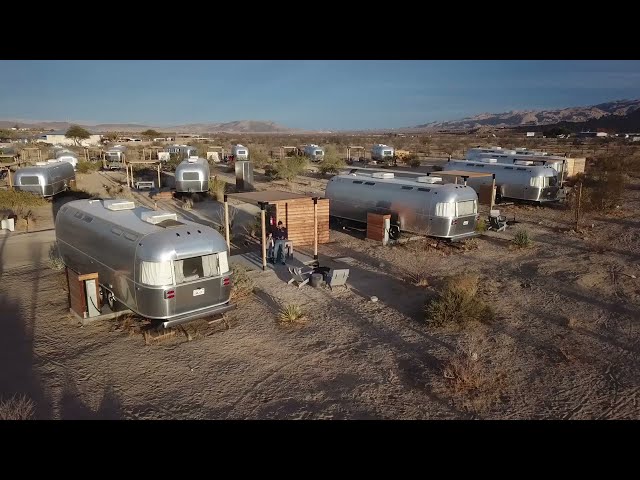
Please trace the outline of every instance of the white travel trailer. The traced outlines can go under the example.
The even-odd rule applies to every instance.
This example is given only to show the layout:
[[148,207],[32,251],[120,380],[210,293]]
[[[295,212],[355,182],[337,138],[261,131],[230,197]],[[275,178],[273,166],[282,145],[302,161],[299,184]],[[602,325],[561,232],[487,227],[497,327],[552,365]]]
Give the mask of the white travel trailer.
[[383,144],[375,144],[371,150],[371,160],[378,162],[379,161],[389,161],[393,159],[395,152],[394,148]]
[[329,179],[324,196],[330,200],[330,216],[362,223],[367,223],[367,213],[391,214],[391,222],[390,237],[397,238],[401,231],[426,233],[430,236],[453,240],[460,240],[478,235],[475,230],[478,211],[478,196],[472,188],[462,185],[442,184],[442,178],[434,176],[423,176],[415,178],[395,177],[394,173],[388,172],[366,173],[354,168],[350,173],[337,175]]
[[145,318],[160,320],[165,328],[231,310],[230,297],[232,285],[232,273],[229,267],[226,242],[220,234],[210,227],[184,219],[175,213],[139,207],[129,200],[114,199],[110,200],[79,200],[70,202],[61,207],[55,222],[55,231],[59,252],[65,265],[79,274],[98,273],[101,298],[113,309],[118,301]]
[[233,145],[231,152],[235,160],[239,161],[248,160],[249,158],[249,152],[248,148],[240,144],[236,144],[238,145]]
[[[523,165],[515,165],[511,163],[500,163],[494,158],[483,158],[477,161],[469,160],[451,160],[444,164],[443,171],[454,170],[494,174],[497,191],[496,195],[497,199],[503,198],[539,202],[551,202],[561,200],[564,195],[564,191],[561,187],[558,177],[558,172],[553,168],[549,166]],[[468,179],[467,184],[478,191],[480,185],[491,184],[492,177],[476,177]]]
[[176,167],[175,178],[176,192],[187,193],[198,193],[207,192],[209,188],[208,181],[209,183],[210,170],[208,161],[202,158],[196,157],[190,157],[182,162]]

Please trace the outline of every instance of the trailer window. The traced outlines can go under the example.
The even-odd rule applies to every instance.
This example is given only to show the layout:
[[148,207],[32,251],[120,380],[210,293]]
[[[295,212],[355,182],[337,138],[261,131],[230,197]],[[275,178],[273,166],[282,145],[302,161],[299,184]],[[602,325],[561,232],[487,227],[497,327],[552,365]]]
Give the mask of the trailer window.
[[545,185],[545,177],[540,176],[538,177],[531,177],[530,180],[530,186],[538,188],[543,188]]
[[164,262],[146,262],[142,261],[140,265],[140,282],[145,284],[154,286],[169,285],[173,285],[173,275],[171,263],[170,261]]
[[21,176],[20,181],[21,185],[39,185],[39,177],[37,176]]
[[445,202],[436,203],[435,211],[435,215],[439,217],[455,217],[455,203],[451,202],[443,203]]
[[182,174],[183,180],[199,180],[199,173],[197,172],[185,172]]
[[388,156],[392,155],[391,151],[389,150],[387,150],[383,152],[383,155]]
[[316,150],[315,155],[318,155],[319,156],[323,154],[324,153],[320,150]]
[[246,151],[243,150],[239,150],[241,151],[238,151],[238,155],[246,155]]
[[457,202],[457,216],[466,216],[473,215],[477,213],[477,208],[475,200],[469,200],[467,201]]
[[545,186],[549,186],[553,187],[558,185],[558,178],[554,176],[552,177],[546,177],[545,176],[546,180]]

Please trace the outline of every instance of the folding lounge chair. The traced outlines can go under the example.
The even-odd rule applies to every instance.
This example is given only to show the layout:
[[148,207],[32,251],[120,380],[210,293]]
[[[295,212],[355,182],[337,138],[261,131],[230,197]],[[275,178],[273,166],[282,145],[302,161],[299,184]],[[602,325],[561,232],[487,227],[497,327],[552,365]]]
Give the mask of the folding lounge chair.
[[292,277],[287,283],[289,285],[295,282],[299,288],[308,283],[310,279],[310,275],[313,271],[313,269],[309,269],[304,272],[302,267],[289,267],[288,270]]

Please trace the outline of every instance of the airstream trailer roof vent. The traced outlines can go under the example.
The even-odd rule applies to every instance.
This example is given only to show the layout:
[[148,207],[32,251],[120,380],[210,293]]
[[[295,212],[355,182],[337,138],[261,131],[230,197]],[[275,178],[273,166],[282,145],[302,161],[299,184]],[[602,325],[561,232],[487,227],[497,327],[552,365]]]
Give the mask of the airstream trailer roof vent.
[[197,156],[191,156],[188,158],[188,162],[190,163],[194,163],[198,161],[199,157]]
[[497,163],[497,159],[495,158],[482,158],[481,161],[485,163]]
[[394,178],[394,174],[393,173],[385,172],[375,172],[371,174],[373,178],[390,179]]
[[168,220],[172,220],[177,222],[177,214],[165,211],[146,211],[141,214],[141,218],[142,220],[155,225]]
[[425,183],[434,184],[438,182],[442,182],[442,177],[432,176],[423,176],[416,178],[416,181],[421,183]]
[[104,200],[103,204],[105,208],[113,211],[130,210],[135,208],[135,202],[126,200],[121,200],[115,199],[117,200]]

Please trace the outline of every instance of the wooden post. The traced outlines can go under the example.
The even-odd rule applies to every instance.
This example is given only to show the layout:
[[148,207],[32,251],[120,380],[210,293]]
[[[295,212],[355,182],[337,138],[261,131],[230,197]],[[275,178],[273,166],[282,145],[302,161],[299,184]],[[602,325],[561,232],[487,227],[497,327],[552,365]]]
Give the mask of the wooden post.
[[161,187],[161,175],[160,168],[160,164],[159,162],[157,166],[158,180],[158,191],[160,191]]
[[454,180],[454,184],[458,184],[458,176],[456,175]]
[[225,237],[227,245],[230,254],[230,231],[229,220],[228,199],[227,194],[224,194],[224,210],[225,232]]
[[13,187],[12,180],[11,171],[10,167],[7,167],[7,174],[9,181],[9,188],[11,191]]
[[576,209],[576,223],[575,228],[576,232],[579,231],[580,212],[581,206],[582,186],[582,182],[580,182],[579,185],[578,189],[578,193]]
[[496,173],[492,174],[492,186],[491,193],[490,206],[490,210],[493,210],[495,199],[496,190],[495,179],[495,174]]
[[126,176],[126,181],[128,188],[129,186],[129,166],[126,162],[125,164]]
[[317,207],[318,197],[313,197],[314,209],[314,260],[318,260],[318,226]]
[[265,209],[265,203],[260,203],[261,211],[261,221],[262,239],[261,237],[262,243],[262,270],[266,270],[267,265],[266,256],[266,222],[265,218],[266,214]]

